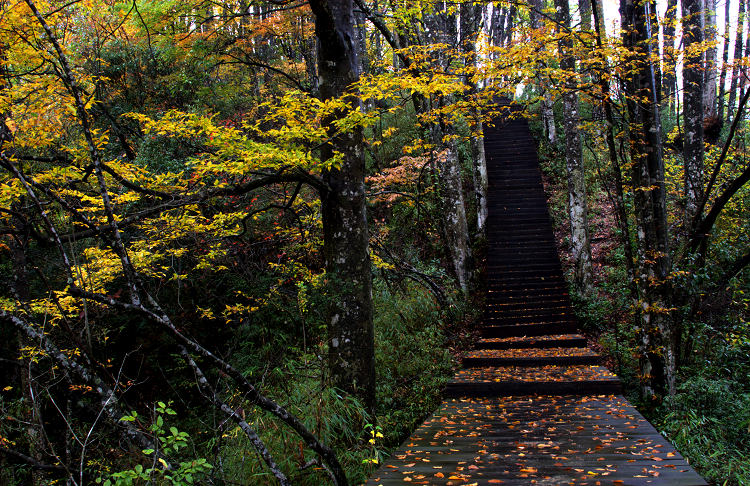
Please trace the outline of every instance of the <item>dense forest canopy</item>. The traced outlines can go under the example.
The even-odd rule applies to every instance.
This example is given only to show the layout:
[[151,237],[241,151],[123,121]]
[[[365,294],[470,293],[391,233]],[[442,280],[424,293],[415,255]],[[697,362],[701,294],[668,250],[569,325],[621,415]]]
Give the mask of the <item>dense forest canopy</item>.
[[728,485],[750,482],[749,310],[750,205],[747,119],[750,5],[746,0],[620,0],[540,0],[481,2],[329,0],[0,1],[0,482],[11,484],[192,484],[359,484],[435,405],[452,363],[448,350],[472,339],[467,327],[480,307],[488,183],[482,129],[505,115],[504,100],[512,99],[536,125],[562,251],[568,256],[570,280],[585,326],[647,412],[710,480]]

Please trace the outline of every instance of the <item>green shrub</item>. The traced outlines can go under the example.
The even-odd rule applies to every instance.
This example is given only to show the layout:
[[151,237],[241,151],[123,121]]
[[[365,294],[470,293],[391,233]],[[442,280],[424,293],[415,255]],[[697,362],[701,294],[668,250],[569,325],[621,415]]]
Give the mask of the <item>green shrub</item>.
[[374,294],[374,302],[377,309],[375,319],[376,361],[378,409],[378,424],[382,427],[387,447],[398,445],[440,403],[440,393],[450,373],[451,363],[443,330],[445,317],[429,292],[415,284],[408,284],[402,293],[393,293],[382,285],[378,285]]

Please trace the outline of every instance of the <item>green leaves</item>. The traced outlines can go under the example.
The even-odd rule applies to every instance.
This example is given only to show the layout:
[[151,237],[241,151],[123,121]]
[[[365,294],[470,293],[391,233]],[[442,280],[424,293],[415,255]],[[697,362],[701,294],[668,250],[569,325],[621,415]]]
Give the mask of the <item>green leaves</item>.
[[[171,426],[165,429],[164,415],[177,416],[176,412],[170,408],[168,403],[158,401],[155,405],[154,410],[156,417],[154,421],[148,428],[157,440],[158,449],[148,448],[141,451],[145,459],[158,454],[157,460],[149,459],[150,464],[158,463],[158,467],[145,468],[142,464],[137,464],[131,469],[113,473],[109,478],[99,477],[94,481],[105,486],[130,486],[141,481],[161,483],[177,486],[177,485],[194,484],[197,478],[199,480],[214,467],[204,458],[196,458],[170,465],[165,458],[171,461],[178,457],[181,451],[190,445],[190,437],[187,432],[179,431],[177,427]],[[134,411],[119,420],[127,422],[133,422],[138,418],[138,413]]]

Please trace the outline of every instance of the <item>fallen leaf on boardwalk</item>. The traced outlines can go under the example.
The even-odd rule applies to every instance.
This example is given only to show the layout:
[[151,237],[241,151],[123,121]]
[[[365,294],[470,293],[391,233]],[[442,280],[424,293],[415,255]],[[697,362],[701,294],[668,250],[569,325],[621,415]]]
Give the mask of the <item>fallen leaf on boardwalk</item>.
[[402,481],[409,482],[413,481],[414,480],[410,477],[406,477],[402,479],[404,480]]
[[521,472],[528,473],[536,473],[537,471],[537,469],[532,467],[526,467],[528,468],[523,468],[522,467]]
[[444,477],[444,474],[441,472],[439,472],[435,474],[435,477],[442,478]]
[[498,479],[491,479],[487,481],[490,483],[497,484],[503,483],[505,481]]

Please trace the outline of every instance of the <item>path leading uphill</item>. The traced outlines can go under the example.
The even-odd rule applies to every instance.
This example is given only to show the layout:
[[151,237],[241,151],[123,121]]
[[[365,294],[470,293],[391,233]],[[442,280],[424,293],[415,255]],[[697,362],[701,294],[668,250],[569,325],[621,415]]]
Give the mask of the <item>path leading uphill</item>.
[[520,118],[485,130],[485,145],[490,181],[486,305],[478,347],[464,356],[463,367],[446,386],[444,403],[394,454],[367,483],[373,485],[414,484],[458,485],[477,484],[549,485],[558,484],[623,485],[703,485],[707,484],[621,394],[619,379],[599,363],[599,355],[586,348],[586,340],[579,335],[555,243],[539,169],[536,148],[526,121]]

